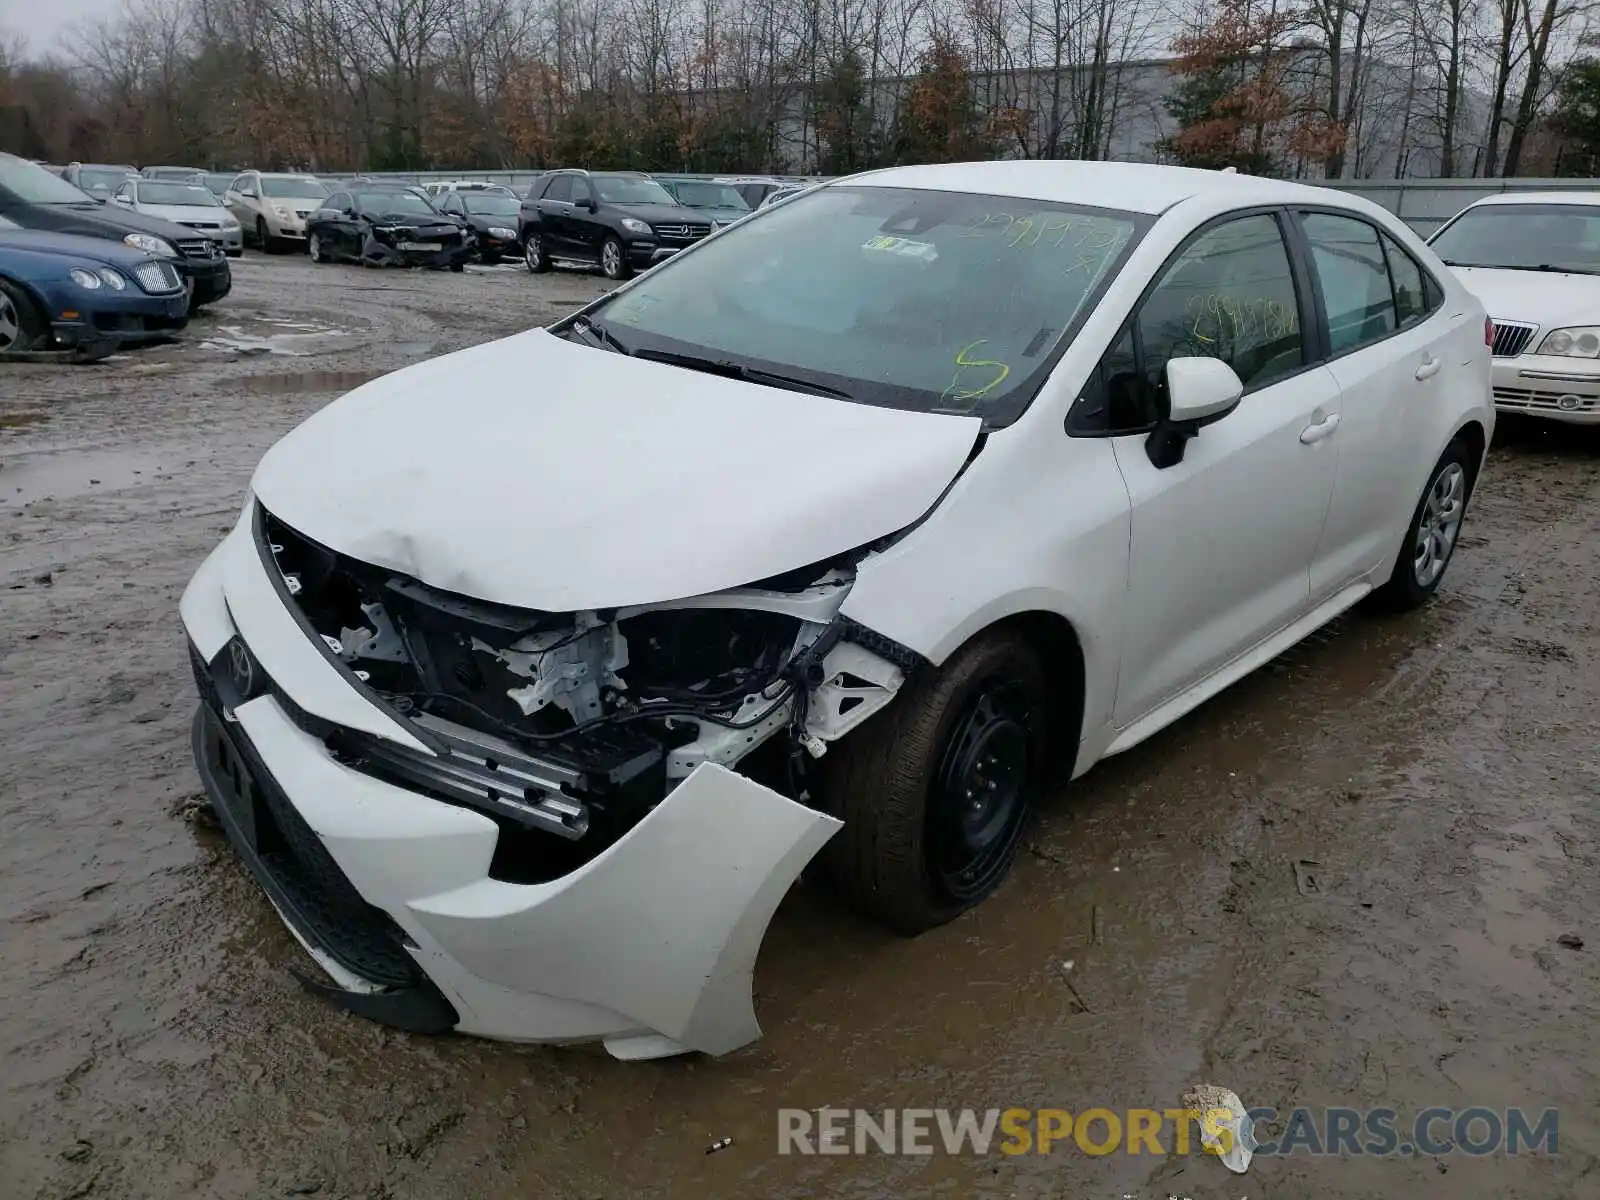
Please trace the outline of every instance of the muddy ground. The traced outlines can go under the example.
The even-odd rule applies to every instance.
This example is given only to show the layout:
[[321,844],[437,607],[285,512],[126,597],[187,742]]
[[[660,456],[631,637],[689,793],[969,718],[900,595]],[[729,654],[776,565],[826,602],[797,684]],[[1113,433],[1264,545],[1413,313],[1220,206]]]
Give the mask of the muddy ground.
[[[176,345],[80,368],[0,366],[0,1197],[278,1197],[952,1197],[1155,1198],[1592,1197],[1600,1193],[1600,852],[1596,563],[1600,550],[1600,438],[1533,426],[1504,427],[1442,596],[1425,612],[1398,619],[1350,616],[1142,747],[1103,765],[1051,803],[1004,893],[957,923],[912,942],[883,935],[802,884],[779,911],[757,972],[763,1040],[727,1058],[621,1065],[594,1048],[532,1048],[389,1033],[304,995],[286,971],[300,953],[202,811],[186,738],[193,699],[175,607],[187,576],[234,519],[252,463],[276,437],[336,394],[377,372],[547,320],[600,290],[595,279],[503,269],[463,275],[369,272],[252,255],[238,265],[237,292]],[[778,1107],[1170,1107],[1195,1080],[1231,1087],[1250,1105],[1560,1108],[1559,1154],[1518,1158],[1260,1159],[1240,1178],[1209,1159],[1058,1152],[1048,1157],[808,1158],[776,1155]],[[1320,895],[1297,888],[1297,861],[1314,860]]]

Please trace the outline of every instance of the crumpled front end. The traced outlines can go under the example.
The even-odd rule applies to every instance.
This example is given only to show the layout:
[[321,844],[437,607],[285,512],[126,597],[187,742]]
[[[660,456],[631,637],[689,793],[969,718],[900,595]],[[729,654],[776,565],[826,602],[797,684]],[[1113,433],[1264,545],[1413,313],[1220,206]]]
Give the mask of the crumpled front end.
[[453,224],[425,225],[421,226],[381,222],[368,227],[362,243],[362,261],[371,266],[401,266],[448,267],[459,266],[470,260],[476,251],[476,239],[472,231]]
[[893,698],[910,664],[838,615],[853,578],[850,563],[823,564],[732,592],[622,610],[547,614],[473,601],[325,550],[253,505],[193,579],[181,607],[203,702],[194,727],[197,764],[225,828],[278,910],[331,982],[316,985],[352,1010],[399,1027],[537,1041],[603,1040],[619,1058],[733,1050],[759,1036],[750,991],[755,957],[776,905],[840,822],[808,806],[810,761]]

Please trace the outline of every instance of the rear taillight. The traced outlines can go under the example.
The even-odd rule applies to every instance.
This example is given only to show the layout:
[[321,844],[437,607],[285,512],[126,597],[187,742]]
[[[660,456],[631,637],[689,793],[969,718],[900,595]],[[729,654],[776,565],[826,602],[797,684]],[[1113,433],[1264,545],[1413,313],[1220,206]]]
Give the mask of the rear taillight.
[[1485,345],[1492,348],[1494,344],[1495,336],[1495,327],[1492,318],[1486,316],[1484,329]]

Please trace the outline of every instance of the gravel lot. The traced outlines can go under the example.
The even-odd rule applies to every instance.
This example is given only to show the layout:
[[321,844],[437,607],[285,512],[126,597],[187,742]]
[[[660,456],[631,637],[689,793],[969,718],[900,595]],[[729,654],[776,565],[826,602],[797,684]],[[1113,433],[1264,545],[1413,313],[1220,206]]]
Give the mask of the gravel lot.
[[[124,354],[95,367],[0,366],[0,1121],[0,1193],[9,1197],[588,1197],[1017,1196],[1078,1200],[1594,1197],[1600,1189],[1600,852],[1596,566],[1600,548],[1600,437],[1528,425],[1504,426],[1440,601],[1403,619],[1347,618],[1143,746],[1104,765],[1048,806],[1012,882],[978,912],[913,942],[887,937],[801,885],[776,918],[756,980],[765,1039],[725,1059],[621,1065],[596,1048],[549,1049],[397,1035],[305,996],[285,970],[301,956],[200,806],[186,738],[193,701],[176,609],[187,576],[233,521],[254,461],[283,432],[336,395],[380,372],[547,321],[602,290],[597,278],[474,267],[465,275],[386,272],[251,255],[237,265],[236,292],[175,345]],[[1200,1157],[1088,1156],[1070,1148],[1046,1157],[778,1157],[776,1110],[782,1106],[1168,1108],[1196,1080],[1230,1087],[1249,1105],[1560,1108],[1560,1154],[1522,1158],[1261,1159],[1241,1178]],[[1294,863],[1316,861],[1321,895],[1300,894]]]

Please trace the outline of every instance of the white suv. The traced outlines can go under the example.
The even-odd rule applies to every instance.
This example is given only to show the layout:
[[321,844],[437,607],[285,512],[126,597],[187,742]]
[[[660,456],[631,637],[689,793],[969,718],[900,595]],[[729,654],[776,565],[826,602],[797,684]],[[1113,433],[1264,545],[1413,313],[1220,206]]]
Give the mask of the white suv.
[[1416,607],[1441,585],[1494,425],[1484,310],[1416,236],[1373,204],[1324,189],[1175,167],[1032,161],[896,168],[827,184],[724,230],[560,322],[399,370],[322,409],[266,453],[234,530],[199,568],[181,603],[202,701],[193,730],[198,770],[231,839],[349,1009],[398,1025],[538,1041],[597,1039],[622,1058],[733,1050],[760,1035],[749,986],[768,918],[808,861],[859,910],[906,934],[927,930],[976,905],[1006,879],[1039,791],[1145,739],[1366,597]]
[[1504,193],[1481,200],[1462,211],[1431,238],[1432,247],[1484,303],[1495,324],[1493,368],[1494,399],[1497,409],[1573,424],[1600,424],[1600,193]]

